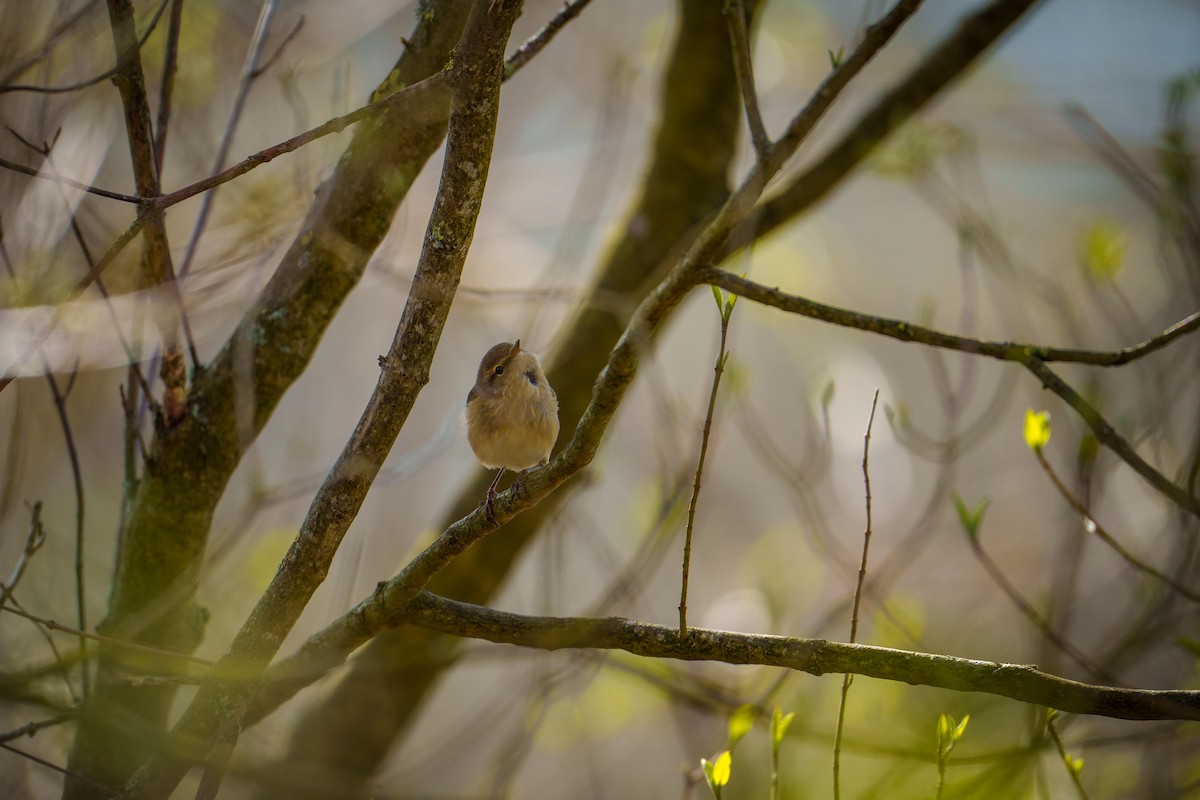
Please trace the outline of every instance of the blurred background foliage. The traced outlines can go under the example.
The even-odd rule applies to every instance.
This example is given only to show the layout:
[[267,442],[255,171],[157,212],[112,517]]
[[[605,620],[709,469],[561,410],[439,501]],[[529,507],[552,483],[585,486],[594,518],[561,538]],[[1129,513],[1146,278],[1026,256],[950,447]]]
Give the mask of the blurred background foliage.
[[[859,642],[1023,664],[1092,683],[1104,680],[1053,647],[981,565],[951,501],[990,502],[978,532],[982,550],[1053,629],[1124,686],[1198,688],[1196,608],[1116,557],[1054,488],[1021,437],[1025,408],[1050,410],[1055,431],[1043,455],[1095,520],[1143,559],[1196,586],[1198,521],[1165,501],[1093,438],[1079,418],[1016,366],[837,329],[743,301],[734,312],[692,554],[690,620],[699,626],[846,640],[864,522],[862,447],[873,391],[881,398],[870,450],[874,534]],[[1183,0],[1055,0],[1038,9],[985,62],[895,136],[812,213],[730,260],[730,269],[815,300],[984,338],[1111,350],[1141,342],[1200,307],[1200,250],[1195,170],[1200,6]],[[516,339],[550,360],[621,228],[645,170],[678,9],[671,2],[598,1],[506,86],[488,191],[461,287],[424,392],[320,589],[284,647],[285,653],[355,604],[441,530],[468,482],[481,479],[459,419],[479,357],[493,342]],[[830,759],[841,679],[718,664],[655,662],[615,652],[540,653],[466,641],[415,708],[399,718],[378,694],[351,719],[384,753],[362,764],[330,764],[310,791],[392,797],[658,797],[708,793],[697,766],[726,747],[728,718],[746,702],[763,712],[734,754],[726,798],[767,797],[771,766],[770,711],[795,712],[778,764],[782,798],[831,797]],[[720,322],[706,291],[696,293],[660,337],[596,461],[523,549],[492,605],[544,615],[613,614],[674,624],[683,527]],[[437,158],[420,175],[363,278],[234,476],[216,512],[198,595],[212,616],[197,656],[218,658],[268,581],[369,395],[407,293],[437,179]],[[1073,797],[1072,780],[1038,710],[1003,699],[858,678],[850,691],[840,780],[845,798],[928,798],[936,791],[938,715],[971,719],[948,760],[944,797]],[[256,80],[230,150],[233,161],[362,104],[392,66],[420,8],[392,0],[281,1],[267,47],[280,54]],[[220,188],[183,292],[202,359],[214,355],[267,278],[351,134],[322,139]],[[75,617],[73,480],[59,417],[46,381],[28,377],[0,394],[0,576],[19,561],[36,500],[48,534],[16,593],[25,609],[66,624]],[[86,489],[86,604],[93,621],[106,609],[122,499],[122,349],[106,304],[90,296],[73,308],[45,355],[70,390],[66,403]],[[87,270],[70,230],[71,213],[97,253],[127,225],[128,207],[0,169],[0,217],[7,270],[0,274],[0,367],[17,358],[39,318]],[[1064,367],[1062,373],[1152,464],[1194,488],[1200,438],[1200,343],[1193,335],[1122,369]],[[186,0],[163,187],[168,190],[210,175],[259,5],[228,0]],[[1090,798],[1200,797],[1200,752],[1195,725],[1064,717],[1055,723]],[[776,134],[885,3],[768,0],[756,20],[754,63],[767,129]],[[133,192],[122,121],[110,82],[73,92],[0,94],[0,122],[36,146],[53,142],[53,170],[117,192]],[[80,2],[0,2],[0,72],[5,84],[72,85],[112,66],[112,40],[100,5],[83,15],[35,67],[10,75]],[[298,796],[291,779],[309,767],[288,755],[292,737],[317,737],[340,680],[382,668],[365,659],[337,671],[243,734],[225,797]],[[838,103],[789,169],[803,167],[974,3],[931,0]],[[104,272],[119,323],[139,354],[153,354],[152,299],[136,295],[136,248]],[[17,672],[48,661],[47,642],[26,619],[0,616],[0,669]],[[0,754],[0,791],[8,796],[53,797],[62,776],[7,751]],[[18,744],[55,764],[65,763],[73,731],[65,724]],[[197,197],[167,213],[168,237],[182,251],[201,205]],[[512,42],[528,37],[561,6],[557,0],[528,0]],[[0,157],[34,166],[43,160],[6,129]],[[0,703],[0,730],[28,723],[36,708]],[[146,65],[162,64],[165,25],[156,26],[141,52]],[[137,2],[140,31],[160,4]],[[749,166],[753,150],[743,142],[733,174]],[[152,98],[162,76],[147,68]]]

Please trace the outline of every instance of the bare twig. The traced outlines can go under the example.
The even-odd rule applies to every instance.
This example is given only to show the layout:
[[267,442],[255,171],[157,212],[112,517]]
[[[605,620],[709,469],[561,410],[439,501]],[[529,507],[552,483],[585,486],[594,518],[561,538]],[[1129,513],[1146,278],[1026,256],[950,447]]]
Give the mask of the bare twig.
[[174,81],[178,64],[178,47],[182,24],[183,0],[172,0],[172,5],[167,34],[159,98],[159,107],[154,139],[154,162],[159,175],[162,173],[174,91]]
[[76,780],[87,784],[99,790],[109,796],[116,796],[120,790],[99,782],[85,775],[72,771],[34,755],[21,750],[5,742],[0,742],[0,747],[40,765]]
[[[71,466],[76,504],[75,563],[77,626],[79,630],[86,631],[88,627],[87,621],[84,564],[84,549],[85,496],[79,457],[66,407],[66,393],[60,390],[57,380],[47,365],[46,377],[60,421],[63,432]],[[89,693],[89,675],[85,640],[81,637],[77,643],[80,662],[82,666],[81,679],[82,693],[85,700]]]
[[292,29],[278,46],[274,52],[253,71],[252,78],[257,78],[270,69],[276,61],[280,58],[287,47],[301,31],[306,23],[306,17],[300,16]]
[[[861,600],[866,577],[870,541],[872,534],[872,498],[870,486],[869,461],[869,446],[879,393],[877,388],[874,393],[872,405],[864,438],[862,466],[864,481],[866,520],[860,565],[857,578],[853,601],[849,642],[854,645],[857,641],[857,633]],[[853,675],[848,672],[843,679],[833,751],[833,784],[835,800],[840,797],[840,758],[846,706]]]
[[[211,173],[218,173],[224,168],[242,115],[249,92],[257,75],[259,62],[276,8],[279,0],[263,0],[254,33],[251,39],[235,93],[232,107],[211,169]],[[178,271],[178,277],[182,279],[188,276],[201,237],[206,227],[216,195],[215,186],[213,191],[207,192],[203,199]]]
[[74,720],[74,714],[63,714],[43,720],[31,722],[9,731],[0,734],[0,742],[6,743],[24,737],[32,737],[41,730]]
[[686,616],[688,583],[689,579],[692,541],[696,511],[701,487],[701,481],[710,438],[712,424],[719,385],[729,356],[726,350],[728,330],[734,303],[733,297],[723,301],[720,293],[714,290],[720,319],[720,341],[702,434],[700,448],[687,517],[683,557],[680,602],[678,608],[680,634],[686,634],[687,630]]
[[507,59],[504,66],[504,80],[508,79],[526,64],[548,44],[566,24],[576,17],[589,4],[590,0],[569,0],[552,19],[535,34],[519,46],[512,56]]
[[723,10],[727,19],[733,55],[733,62],[743,100],[743,104],[753,145],[760,161],[766,158],[772,145],[764,124],[758,100],[743,0],[724,0]]
[[[64,300],[64,304],[77,299],[95,280],[100,274],[141,230],[146,222],[144,215],[140,213],[125,232],[113,242],[105,253],[89,270],[88,274],[83,277]],[[33,338],[28,349],[16,360],[0,378],[0,392],[9,385],[21,372],[25,365],[34,354],[38,352],[46,340],[61,321],[63,305],[59,305],[56,309],[53,317]]]
[[14,590],[20,581],[31,558],[44,544],[46,540],[46,534],[44,526],[41,520],[42,502],[39,500],[34,503],[31,510],[31,527],[22,553],[7,581],[0,585],[0,609],[6,607]]
[[194,656],[139,644],[99,634],[92,633],[58,623],[56,621],[41,617],[11,606],[5,606],[2,610],[20,616],[48,629],[95,641],[109,644],[122,648],[150,654],[171,659],[180,659],[207,667],[213,666],[213,662]]
[[63,184],[95,195],[136,205],[143,201],[139,197],[110,191],[79,182],[66,177],[47,174],[37,169],[4,159],[0,157],[0,167],[35,178]]
[[[152,198],[160,195],[160,177],[156,166],[153,129],[149,107],[149,102],[135,29],[132,0],[107,0],[117,67],[112,79],[121,96],[127,139],[136,188],[140,197]],[[162,209],[148,205],[141,263],[141,276],[145,286],[165,288],[177,307],[179,319],[169,319],[162,315],[155,315],[164,355],[160,376],[163,382],[163,423],[168,429],[178,424],[186,414],[187,380],[177,334],[181,325],[194,363],[199,363],[179,287],[175,279]]]
[[89,0],[52,30],[40,48],[13,66],[0,80],[0,92],[4,91],[9,82],[44,59],[53,48],[57,41],[79,23],[95,4],[96,0]]
[[1047,620],[1027,601],[983,548],[978,536],[969,534],[967,538],[970,544],[972,552],[988,574],[1010,600],[1045,638],[1049,642],[1094,677],[1102,679],[1115,685],[1119,683],[1115,677],[1056,631],[1051,623]]
[[[12,92],[32,92],[44,94],[56,94],[73,92],[99,84],[114,77],[119,67],[119,62],[118,65],[98,75],[75,84],[59,87],[46,87],[30,85],[0,85],[0,94]],[[140,50],[154,30],[169,0],[162,0],[151,19],[146,29],[141,36],[137,38],[137,48]],[[14,76],[33,64],[21,66],[21,70],[13,70],[10,75]],[[80,10],[79,14],[90,7],[90,4]]]
[[342,116],[331,119],[312,129],[251,155],[221,172],[167,194],[146,201],[161,209],[167,208],[236,178],[280,156],[294,151],[320,138],[342,132],[346,127],[397,105],[412,102],[418,97],[431,91],[445,89],[449,73],[442,71]]
[[1035,456],[1055,487],[1063,498],[1085,521],[1085,529],[1094,534],[1112,549],[1123,559],[1134,568],[1162,582],[1176,592],[1193,602],[1200,603],[1200,593],[1179,582],[1155,567],[1141,560],[1117,541],[1105,528],[1098,523],[1087,508],[1063,483],[1047,460],[1041,449],[1034,449]]

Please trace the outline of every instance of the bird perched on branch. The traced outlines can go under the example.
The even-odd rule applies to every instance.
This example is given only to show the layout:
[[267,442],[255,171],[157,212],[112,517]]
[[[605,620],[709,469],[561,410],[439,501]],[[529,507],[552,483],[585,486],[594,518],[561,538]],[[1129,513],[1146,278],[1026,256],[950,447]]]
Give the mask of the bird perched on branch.
[[559,431],[557,396],[547,380],[537,355],[521,348],[519,338],[515,343],[502,342],[491,347],[483,357],[477,372],[476,382],[467,397],[466,412],[468,440],[476,456],[484,467],[499,470],[487,492],[486,509],[489,519],[494,521],[493,502],[497,494],[496,488],[505,470],[518,472],[518,484],[529,469],[547,463]]

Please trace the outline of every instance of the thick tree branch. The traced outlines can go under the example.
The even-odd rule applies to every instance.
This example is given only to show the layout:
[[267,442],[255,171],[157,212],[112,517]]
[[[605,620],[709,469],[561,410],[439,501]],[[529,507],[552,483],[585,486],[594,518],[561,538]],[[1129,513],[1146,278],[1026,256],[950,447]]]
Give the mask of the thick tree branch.
[[[185,653],[194,650],[204,630],[204,614],[191,600],[193,574],[204,553],[214,509],[243,453],[255,440],[285,392],[304,371],[325,330],[387,232],[397,208],[419,171],[444,138],[448,101],[447,92],[421,93],[431,105],[418,112],[404,102],[381,108],[358,126],[332,177],[321,186],[313,206],[272,277],[212,364],[196,372],[190,399],[192,413],[175,429],[157,432],[131,506],[103,633]],[[151,753],[152,737],[129,733],[134,729],[164,731],[175,690],[172,686],[131,686],[119,673],[120,654],[101,647],[96,689],[83,713],[72,756],[73,769],[120,787]],[[444,0],[431,7],[435,13],[421,19],[395,68],[371,97],[377,102],[428,76],[440,72],[460,35],[468,6],[461,0]],[[68,799],[95,797],[88,788],[69,786]],[[109,262],[107,253],[93,273]]]
[[619,649],[641,656],[782,667],[819,676],[830,673],[850,673],[874,678],[961,691],[983,692],[1071,713],[1096,715],[1129,720],[1200,720],[1200,691],[1131,689],[1089,685],[1042,672],[1032,665],[1008,664],[823,640],[692,628],[682,637],[676,628],[619,618],[563,618],[524,616],[471,605],[421,592],[404,612],[405,621],[455,635],[545,650],[570,648]]

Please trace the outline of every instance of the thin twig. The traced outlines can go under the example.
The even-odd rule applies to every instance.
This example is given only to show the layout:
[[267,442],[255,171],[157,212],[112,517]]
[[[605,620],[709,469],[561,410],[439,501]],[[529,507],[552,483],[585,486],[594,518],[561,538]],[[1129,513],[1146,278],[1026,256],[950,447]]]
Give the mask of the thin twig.
[[38,732],[44,729],[68,722],[76,717],[72,714],[63,714],[43,720],[31,722],[9,731],[0,734],[0,743],[6,743],[24,737],[32,737]]
[[[849,643],[853,644],[857,642],[857,633],[861,600],[866,576],[870,541],[872,534],[872,498],[870,486],[869,461],[869,449],[871,434],[879,393],[877,388],[874,393],[872,405],[864,438],[862,469],[864,478],[866,525],[864,532],[861,559],[853,600]],[[840,799],[840,758],[845,716],[849,689],[853,680],[853,673],[846,673],[843,679],[835,737],[833,756],[833,784],[835,800]]]
[[87,784],[111,796],[115,796],[119,793],[118,789],[99,782],[85,775],[70,770],[34,755],[21,750],[5,742],[0,741],[0,747],[33,762],[76,780]]
[[157,208],[166,209],[192,197],[236,178],[280,156],[294,151],[314,141],[329,135],[342,132],[346,127],[393,107],[413,100],[421,94],[444,87],[448,81],[449,71],[440,71],[420,81],[346,114],[329,120],[314,128],[251,155],[221,172],[174,191],[145,201]]
[[526,64],[548,44],[566,24],[577,16],[589,4],[590,0],[569,0],[549,22],[517,48],[515,52],[506,61],[504,67],[504,81],[508,79]]
[[[234,97],[233,104],[210,173],[218,173],[225,167],[249,92],[257,75],[259,60],[267,38],[271,22],[279,0],[263,0],[255,30],[250,42]],[[200,239],[206,227],[216,196],[215,186],[213,191],[207,192],[201,202],[201,206],[193,226],[177,275],[180,280],[186,278],[190,271]]]
[[116,239],[106,252],[77,284],[60,305],[56,306],[53,317],[33,338],[28,349],[16,360],[0,378],[0,391],[7,387],[21,372],[25,365],[34,354],[38,352],[46,340],[61,321],[64,306],[79,297],[96,279],[124,248],[141,230],[146,223],[146,217],[140,212],[138,216],[126,231]]
[[1094,677],[1119,685],[1119,681],[1104,668],[1096,663],[1069,641],[1058,633],[1054,628],[1021,594],[999,567],[983,549],[978,536],[967,535],[973,553],[989,575],[1011,601],[1051,644],[1074,661]]
[[38,500],[33,505],[31,511],[31,527],[24,547],[16,565],[8,580],[0,585],[0,609],[4,608],[8,603],[13,592],[20,581],[31,558],[46,542],[46,532],[41,519],[42,501]]
[[213,662],[202,658],[183,653],[153,647],[85,631],[60,624],[55,621],[38,616],[12,606],[5,606],[1,610],[18,615],[51,630],[69,634],[131,650],[174,659],[180,659],[207,667],[213,666]]
[[728,330],[733,304],[730,299],[723,308],[718,295],[718,310],[721,319],[720,328],[720,341],[702,434],[700,449],[689,507],[685,535],[682,571],[680,603],[678,607],[680,635],[685,635],[687,631],[686,613],[692,542],[695,518],[704,465],[706,458],[719,385],[728,359],[726,348]]
[[169,123],[171,114],[175,79],[178,63],[178,47],[182,24],[183,0],[174,0],[168,27],[159,97],[159,107],[154,138],[154,162],[159,175],[162,174]]
[[1098,522],[1087,508],[1063,483],[1046,459],[1041,449],[1035,449],[1034,453],[1046,474],[1064,499],[1085,521],[1085,530],[1095,534],[1131,566],[1159,580],[1184,597],[1194,602],[1200,603],[1200,593],[1180,583],[1155,567],[1139,559],[1122,545]]
[[59,39],[75,27],[91,9],[97,0],[89,0],[51,31],[39,49],[15,65],[0,80],[0,91],[12,80],[35,65],[46,57]]
[[267,72],[276,61],[280,58],[287,47],[301,31],[306,23],[306,18],[302,15],[298,19],[292,29],[278,46],[275,51],[259,66],[255,69],[251,77],[256,78]]
[[[71,662],[61,654],[48,628],[35,622],[34,626],[39,635],[43,638],[51,652],[54,660],[54,666],[48,671],[58,674],[62,678],[73,705],[78,705],[79,699],[76,694],[70,678],[70,672]],[[9,608],[0,607],[0,610],[11,610],[19,614],[27,613],[14,594],[9,592]]]
[[4,159],[0,157],[0,167],[35,178],[63,184],[95,195],[136,205],[141,203],[142,199],[136,196],[114,192],[96,187],[65,177],[54,175],[49,175],[37,169]]
[[[57,380],[47,364],[46,378],[50,388],[63,432],[71,466],[76,504],[75,563],[77,626],[80,631],[87,631],[86,599],[84,567],[84,549],[85,496],[79,456],[66,406],[66,393],[60,390]],[[82,693],[85,701],[90,692],[86,641],[81,637],[76,644],[82,669],[81,674]]]
[[[0,86],[0,94],[15,92],[32,92],[44,94],[56,94],[73,92],[99,84],[114,77],[118,69],[116,64],[114,67],[98,75],[75,84],[59,87],[44,87],[32,85],[6,85]],[[154,30],[169,0],[162,0],[146,29],[137,41],[137,48],[140,50]]]
[[736,77],[741,91],[744,107],[753,145],[759,160],[764,160],[768,155],[772,144],[765,128],[759,104],[754,75],[743,0],[725,0],[723,10],[727,19]]
[[1054,725],[1054,715],[1052,712],[1047,714],[1046,723],[1047,731],[1052,739],[1066,769],[1073,782],[1081,800],[1090,800],[1083,786],[1079,773],[1073,766],[1074,761],[1067,751]]

